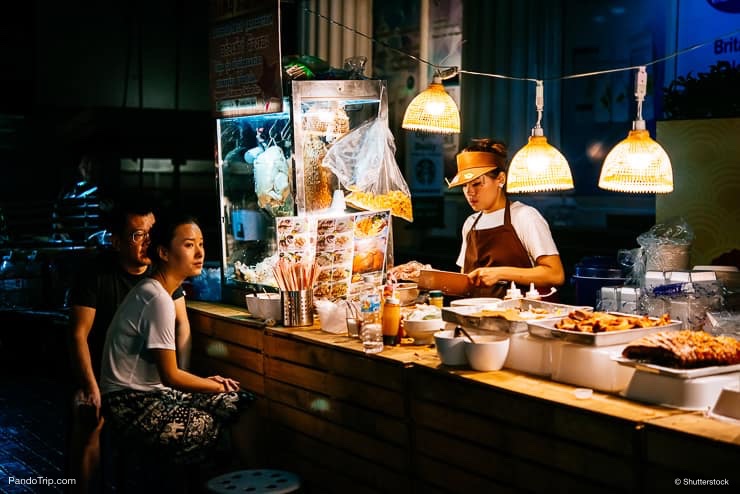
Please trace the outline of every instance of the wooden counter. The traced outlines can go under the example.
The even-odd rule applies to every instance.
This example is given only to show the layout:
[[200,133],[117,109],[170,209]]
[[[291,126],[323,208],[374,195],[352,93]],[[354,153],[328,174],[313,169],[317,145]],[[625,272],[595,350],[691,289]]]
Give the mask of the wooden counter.
[[474,492],[562,491],[583,488],[605,492],[641,492],[674,488],[675,479],[728,478],[739,486],[740,427],[679,410],[636,403],[611,394],[595,392],[590,400],[578,400],[573,394],[575,387],[512,371],[480,372],[442,366],[433,348],[421,346],[386,347],[382,353],[365,356],[359,340],[323,332],[318,328],[258,328],[246,322],[247,312],[233,306],[189,301],[189,314],[193,331],[193,361],[196,372],[206,374],[217,372],[240,379],[244,387],[256,393],[266,425],[263,445],[269,465],[294,470],[302,476],[311,492],[410,492],[439,493]]

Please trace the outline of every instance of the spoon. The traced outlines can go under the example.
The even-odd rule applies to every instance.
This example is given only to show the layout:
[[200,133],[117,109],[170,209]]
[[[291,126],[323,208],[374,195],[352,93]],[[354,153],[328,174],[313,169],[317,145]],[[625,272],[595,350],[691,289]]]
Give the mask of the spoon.
[[471,336],[463,327],[458,325],[455,329],[454,336],[455,337],[459,337],[461,333],[467,337],[471,342],[471,343],[475,343],[475,342]]

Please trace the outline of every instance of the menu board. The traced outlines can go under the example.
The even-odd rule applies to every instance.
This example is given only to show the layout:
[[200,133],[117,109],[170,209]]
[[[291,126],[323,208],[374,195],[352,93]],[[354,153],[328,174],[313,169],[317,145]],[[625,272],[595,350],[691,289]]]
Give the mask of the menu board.
[[282,70],[281,61],[279,0],[261,2],[255,7],[252,2],[231,2],[213,1],[211,6],[210,53],[210,74],[212,109],[216,117],[232,117],[266,113],[282,112],[283,103],[282,90]]
[[351,291],[352,284],[362,281],[363,275],[369,274],[382,280],[388,243],[390,224],[390,211],[374,211],[327,217],[282,217],[276,219],[276,231],[279,256],[295,261],[315,261],[319,270],[316,282],[313,288],[315,297],[334,300],[346,297]]

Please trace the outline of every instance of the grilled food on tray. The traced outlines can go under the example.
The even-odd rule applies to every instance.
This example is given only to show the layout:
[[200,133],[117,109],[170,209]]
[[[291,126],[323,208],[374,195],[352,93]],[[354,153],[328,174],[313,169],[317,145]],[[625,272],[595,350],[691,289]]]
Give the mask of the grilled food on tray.
[[668,325],[671,322],[668,313],[657,319],[652,319],[646,316],[630,316],[622,315],[620,316],[603,312],[588,312],[580,310],[573,310],[566,317],[555,324],[556,329],[576,331],[590,333],[595,333],[651,327]]
[[638,360],[645,360],[658,365],[680,368],[692,368],[719,365],[729,365],[740,364],[740,342],[729,336],[713,336],[703,331],[682,330],[680,331],[667,331],[655,333],[641,337],[624,348],[622,355],[628,358]]

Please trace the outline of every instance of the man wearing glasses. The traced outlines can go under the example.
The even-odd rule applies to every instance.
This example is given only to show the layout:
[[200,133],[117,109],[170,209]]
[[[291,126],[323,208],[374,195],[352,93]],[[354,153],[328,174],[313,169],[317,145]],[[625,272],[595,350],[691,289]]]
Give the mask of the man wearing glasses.
[[[156,220],[151,207],[144,204],[129,203],[120,205],[112,212],[110,224],[112,251],[103,253],[85,270],[78,274],[70,292],[71,320],[71,333],[70,350],[74,376],[76,380],[70,437],[68,442],[69,450],[68,464],[70,477],[78,479],[74,491],[83,492],[94,490],[90,484],[100,462],[99,437],[103,422],[100,412],[100,392],[98,386],[102,349],[108,327],[119,305],[130,290],[149,273],[151,261],[147,255],[149,232]],[[183,290],[181,286],[172,294],[175,300],[177,357],[181,368],[187,368],[190,350],[190,331]]]

